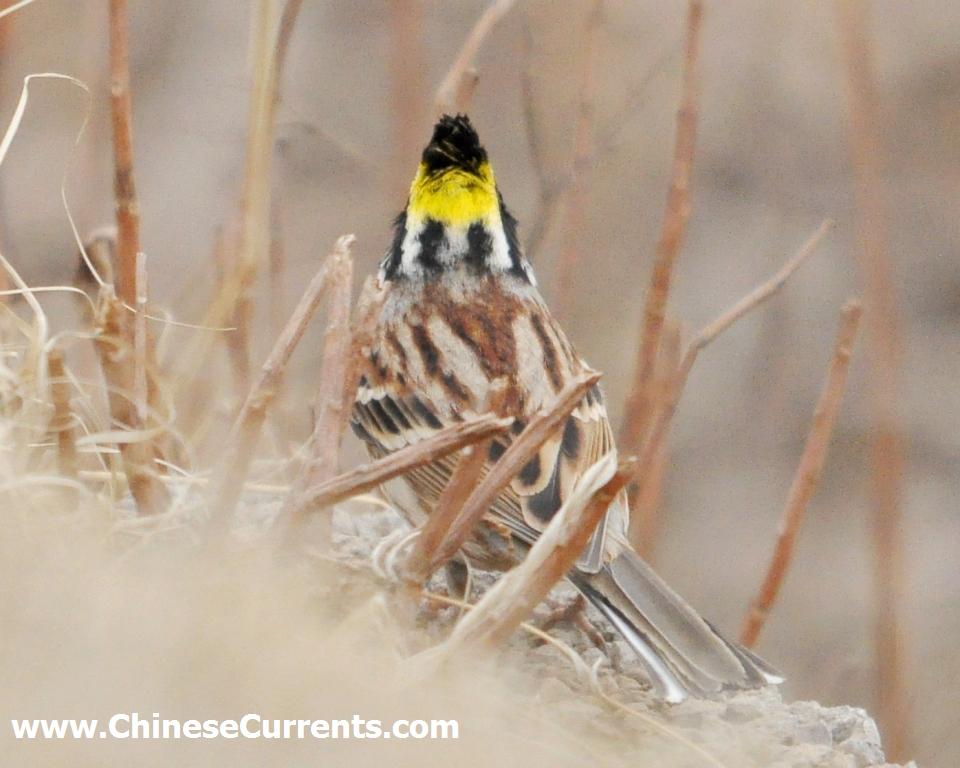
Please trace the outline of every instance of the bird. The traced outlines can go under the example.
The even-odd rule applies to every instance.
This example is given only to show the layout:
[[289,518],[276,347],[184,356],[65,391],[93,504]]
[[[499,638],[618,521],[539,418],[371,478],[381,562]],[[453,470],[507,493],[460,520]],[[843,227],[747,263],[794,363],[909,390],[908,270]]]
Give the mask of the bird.
[[[518,222],[505,205],[487,153],[467,115],[441,115],[422,154],[404,209],[394,221],[392,242],[379,265],[377,281],[383,297],[370,343],[361,350],[360,377],[350,416],[351,427],[374,460],[410,446],[451,425],[487,412],[495,397],[500,416],[512,417],[512,427],[490,442],[484,471],[494,464],[533,415],[550,404],[571,380],[591,372],[547,307],[518,236]],[[751,651],[724,636],[663,581],[632,549],[627,538],[629,511],[625,492],[614,501],[567,579],[623,637],[645,669],[657,695],[669,702],[782,682],[781,674]],[[505,571],[517,564],[552,520],[584,471],[616,448],[601,389],[594,384],[560,427],[501,493],[461,551],[471,565],[488,571]],[[457,463],[450,455],[387,482],[381,490],[414,528],[422,526],[434,509]]]

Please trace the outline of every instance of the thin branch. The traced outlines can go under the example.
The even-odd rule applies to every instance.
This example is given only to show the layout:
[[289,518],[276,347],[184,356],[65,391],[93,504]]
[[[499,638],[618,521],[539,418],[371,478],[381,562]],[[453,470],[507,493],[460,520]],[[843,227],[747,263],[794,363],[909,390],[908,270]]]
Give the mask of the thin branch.
[[[418,532],[404,565],[404,576],[410,585],[422,586],[433,572],[432,564],[437,560],[437,552],[442,546],[456,520],[480,481],[487,462],[492,441],[488,440],[463,449],[452,474],[441,494],[435,508]],[[508,391],[504,386],[495,390],[483,410],[488,413],[499,414],[503,412]]]
[[388,51],[390,80],[389,97],[392,116],[391,139],[395,151],[391,152],[390,192],[398,197],[405,197],[409,189],[410,179],[414,167],[410,159],[416,157],[429,118],[428,89],[425,79],[427,68],[424,41],[424,23],[423,0],[392,0],[387,5],[390,42]]
[[78,477],[77,454],[73,424],[74,420],[70,404],[70,383],[66,376],[63,354],[59,349],[52,349],[47,357],[50,392],[54,410],[48,429],[56,435],[58,451],[58,464],[61,474],[70,478]]
[[[112,286],[106,285],[101,288],[97,306],[95,346],[108,388],[109,407],[112,421],[119,426],[137,431],[144,428],[134,403],[135,373],[134,353],[131,344],[134,335],[131,326],[132,316],[114,293]],[[129,489],[141,515],[160,514],[169,506],[169,495],[166,488],[156,475],[154,443],[148,439],[120,443],[121,458]]]
[[904,665],[905,645],[901,602],[905,593],[906,574],[903,514],[904,477],[906,466],[906,437],[898,405],[901,390],[902,336],[888,232],[889,208],[883,177],[885,154],[869,34],[869,12],[867,0],[837,0],[837,20],[849,112],[849,136],[857,208],[858,254],[868,310],[866,335],[871,368],[870,395],[872,413],[871,462],[874,521],[876,606],[875,631],[877,685],[876,701],[889,759],[899,762],[906,759],[910,750],[910,722]]
[[[352,266],[346,265],[347,275],[341,273],[339,307],[332,307],[330,323],[342,329],[334,333],[333,328],[328,328],[322,364],[323,383],[317,397],[317,417],[310,440],[308,461],[301,469],[288,492],[278,515],[284,529],[284,545],[293,545],[306,519],[306,510],[302,503],[310,487],[327,481],[337,472],[339,445],[348,421],[350,406],[357,390],[366,350],[370,347],[385,293],[374,278],[368,278],[359,297],[352,336],[347,334],[343,322],[349,314],[349,277]],[[323,520],[322,541],[328,544],[331,533],[331,520],[327,518]]]
[[509,418],[499,418],[492,414],[486,414],[471,420],[459,423],[441,430],[432,436],[375,461],[360,466],[336,477],[304,493],[297,502],[293,511],[295,515],[305,515],[325,508],[344,500],[371,490],[389,480],[426,465],[455,451],[505,431],[514,421]]
[[338,255],[335,251],[324,263],[311,281],[261,369],[260,376],[247,396],[226,441],[226,451],[208,488],[207,499],[210,512],[209,528],[224,532],[241,493],[269,406],[276,394],[287,364],[295,348],[304,334],[331,281],[331,273]]
[[512,8],[516,4],[516,0],[493,0],[478,19],[436,92],[435,99],[435,113],[440,114],[466,110],[470,104],[458,102],[458,94],[461,98],[472,94],[472,87],[464,84],[464,79],[476,78],[476,72],[471,73],[472,64],[488,34]]
[[663,222],[656,249],[655,259],[645,305],[639,359],[626,405],[619,441],[622,450],[630,452],[638,450],[643,443],[651,416],[651,387],[667,306],[673,267],[682,242],[690,212],[689,187],[695,147],[698,112],[698,68],[702,4],[699,0],[692,0],[689,4],[681,102],[677,117],[672,173]]
[[286,0],[279,22],[274,51],[273,79],[272,86],[274,109],[278,106],[281,100],[283,72],[284,72],[294,28],[304,0]]
[[825,381],[815,409],[802,456],[798,465],[789,494],[777,543],[759,592],[752,602],[741,633],[741,642],[748,647],[754,646],[776,599],[792,558],[795,542],[808,504],[819,481],[827,454],[832,431],[841,403],[847,377],[852,349],[858,331],[862,308],[858,300],[850,300],[843,306],[839,331]]
[[569,317],[579,261],[579,240],[585,228],[588,203],[587,169],[593,152],[593,138],[596,107],[596,68],[600,45],[603,0],[592,0],[585,20],[583,61],[574,142],[574,155],[572,165],[573,181],[567,193],[565,221],[567,235],[558,260],[555,295],[558,317]]
[[679,367],[677,382],[671,397],[659,408],[643,447],[640,466],[637,476],[641,478],[649,475],[658,454],[662,450],[678,402],[699,352],[736,321],[780,291],[787,281],[813,252],[822,238],[832,226],[832,222],[828,220],[823,222],[817,230],[781,270],[702,329],[686,348]]
[[130,86],[127,0],[109,0],[109,43],[111,107],[115,172],[114,180],[118,234],[117,269],[118,273],[117,293],[125,305],[134,306],[136,299],[136,261],[140,248],[140,224],[134,176],[132,124],[132,104]]
[[[658,451],[650,473],[630,485],[628,495],[630,518],[629,538],[636,552],[652,564],[657,538],[662,490],[667,468],[669,451],[665,441]],[[679,324],[668,322],[665,328],[653,384],[654,414],[672,399],[679,384],[679,371],[681,348],[681,334]]]
[[442,543],[436,547],[429,570],[434,571],[443,565],[457,553],[470,536],[478,522],[486,513],[505,487],[538,452],[542,444],[558,430],[586,393],[602,377],[598,372],[583,375],[566,386],[558,395],[555,401],[535,414],[518,437],[514,440],[480,483],[469,496],[456,519],[452,523]]
[[461,643],[485,642],[496,644],[503,642],[547,595],[552,587],[570,571],[608,508],[635,474],[638,460],[632,457],[616,468],[615,454],[608,454],[580,480],[583,485],[572,494],[570,499],[533,546],[522,562],[499,581],[477,605],[476,609],[461,621],[450,640],[453,647]]

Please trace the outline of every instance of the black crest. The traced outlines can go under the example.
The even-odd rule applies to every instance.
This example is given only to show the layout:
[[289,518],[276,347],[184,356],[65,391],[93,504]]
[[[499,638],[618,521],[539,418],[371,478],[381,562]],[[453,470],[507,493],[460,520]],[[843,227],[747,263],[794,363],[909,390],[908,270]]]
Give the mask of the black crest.
[[454,167],[470,171],[476,171],[482,163],[487,162],[487,153],[481,144],[477,133],[466,115],[459,114],[455,116],[443,115],[435,126],[431,141],[423,151],[422,162],[426,165],[428,172],[432,173]]

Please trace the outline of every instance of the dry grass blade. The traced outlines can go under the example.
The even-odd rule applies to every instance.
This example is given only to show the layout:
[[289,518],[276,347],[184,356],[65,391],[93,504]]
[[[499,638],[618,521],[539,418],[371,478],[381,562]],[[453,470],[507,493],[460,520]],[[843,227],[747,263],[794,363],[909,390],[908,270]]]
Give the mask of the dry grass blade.
[[494,0],[483,12],[472,29],[451,66],[437,90],[435,97],[435,111],[440,114],[466,110],[469,103],[460,103],[457,97],[464,98],[472,94],[473,87],[464,80],[475,79],[476,73],[470,71],[471,65],[487,36],[496,25],[516,4],[516,0]]
[[669,399],[660,406],[645,441],[641,455],[641,461],[637,476],[641,478],[649,475],[657,456],[662,449],[678,402],[699,352],[736,321],[780,291],[795,272],[812,254],[819,243],[832,226],[832,222],[828,220],[823,222],[816,231],[787,263],[773,276],[731,307],[702,329],[686,348],[678,370],[677,380]]
[[[135,376],[134,352],[131,346],[133,335],[131,324],[132,317],[110,286],[104,286],[100,292],[97,309],[95,346],[108,388],[109,407],[112,421],[116,424],[136,431],[145,429],[134,402]],[[164,512],[169,503],[169,495],[166,488],[157,476],[155,468],[155,449],[151,440],[122,441],[119,446],[125,476],[139,513],[144,515]]]
[[888,756],[895,761],[906,760],[910,751],[910,729],[904,664],[905,648],[901,600],[906,591],[906,568],[902,503],[906,458],[905,431],[899,409],[903,333],[897,303],[894,268],[889,247],[889,207],[884,182],[885,153],[881,128],[881,115],[871,51],[867,0],[837,0],[837,19],[849,113],[849,136],[857,210],[858,252],[868,311],[866,333],[871,371],[870,395],[872,411],[871,465],[874,514],[875,576],[877,613],[875,623],[877,685],[876,700]]
[[446,536],[436,549],[429,570],[433,571],[442,566],[457,553],[470,536],[475,526],[486,513],[504,488],[534,456],[545,441],[558,430],[586,393],[602,376],[598,372],[583,375],[566,386],[550,406],[542,409],[530,419],[526,427],[510,445],[483,480],[469,496],[459,514],[450,526]]
[[140,248],[140,221],[134,180],[132,122],[132,105],[130,88],[127,0],[109,0],[110,77],[111,107],[115,171],[114,179],[118,236],[117,271],[117,293],[125,305],[133,307],[136,301],[136,261]]
[[503,432],[511,425],[513,420],[509,418],[498,418],[494,415],[489,414],[445,428],[429,438],[370,463],[362,465],[336,477],[304,493],[294,506],[293,513],[297,515],[305,515],[373,489],[382,483],[432,462],[457,450]]
[[643,328],[636,366],[619,438],[621,449],[628,452],[638,451],[643,443],[652,415],[652,383],[662,334],[674,263],[682,242],[690,212],[689,189],[696,139],[698,112],[698,68],[702,6],[699,0],[693,0],[689,5],[681,103],[677,118],[675,143],[671,179],[663,222],[656,249],[655,259],[643,315]]
[[555,518],[531,549],[524,561],[487,593],[468,618],[476,623],[474,627],[458,627],[456,634],[461,638],[497,644],[505,640],[546,596],[550,590],[574,565],[607,509],[634,475],[638,461],[635,457],[625,461],[614,471],[616,459],[615,454],[608,454],[592,472],[588,470],[581,481],[586,486],[571,495],[571,500]]
[[63,353],[57,349],[49,351],[47,359],[51,399],[54,410],[49,426],[49,431],[55,434],[57,442],[58,467],[64,476],[75,479],[78,475],[77,456],[73,424],[73,417],[70,404],[70,383],[66,376]]
[[829,368],[815,411],[804,449],[790,490],[777,543],[763,582],[757,595],[752,602],[741,633],[741,642],[748,647],[754,646],[777,596],[790,564],[796,538],[807,506],[819,481],[826,457],[833,428],[841,403],[847,377],[852,349],[858,331],[862,308],[858,300],[849,300],[841,311],[841,323]]
[[286,366],[322,299],[331,279],[330,275],[337,257],[336,252],[323,265],[311,281],[261,369],[260,376],[249,393],[226,441],[227,449],[210,483],[207,498],[210,511],[210,528],[223,531],[239,498],[266,415],[266,411],[276,394]]

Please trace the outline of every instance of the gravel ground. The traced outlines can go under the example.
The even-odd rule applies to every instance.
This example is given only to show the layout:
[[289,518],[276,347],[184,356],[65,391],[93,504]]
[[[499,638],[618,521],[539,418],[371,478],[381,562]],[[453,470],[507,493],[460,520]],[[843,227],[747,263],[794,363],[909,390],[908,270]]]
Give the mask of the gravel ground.
[[[678,705],[665,705],[652,695],[642,669],[633,659],[629,649],[596,613],[587,613],[607,643],[608,654],[600,651],[582,630],[565,620],[550,628],[549,633],[577,653],[589,668],[599,662],[593,684],[607,696],[606,701],[585,678],[583,666],[576,665],[562,650],[519,632],[504,652],[499,669],[510,669],[526,693],[560,725],[581,729],[586,721],[592,731],[621,740],[632,764],[644,765],[644,755],[659,766],[691,766],[709,763],[740,768],[866,768],[870,766],[896,767],[886,763],[876,723],[864,709],[847,706],[824,707],[813,701],[784,702],[777,687],[726,694],[711,700],[693,699]],[[375,544],[405,524],[391,511],[364,505],[351,505],[335,514],[335,556],[354,567],[343,572],[345,582],[366,571]],[[425,648],[443,638],[456,618],[456,608],[423,604],[416,621],[424,631],[420,640]],[[249,504],[241,518],[240,535],[251,536],[271,517],[271,505]],[[531,620],[535,625],[575,598],[574,589],[560,584]],[[474,573],[472,600],[476,600],[495,579],[491,574]],[[436,575],[430,584],[431,592],[446,593],[445,579]],[[607,656],[620,659],[612,666]]]

